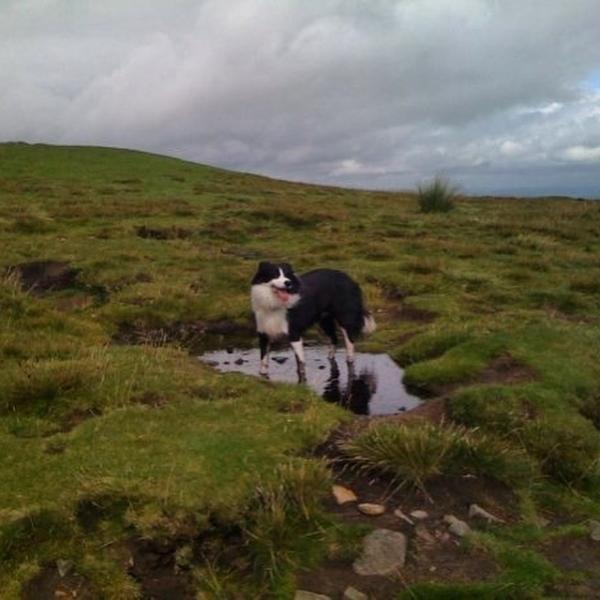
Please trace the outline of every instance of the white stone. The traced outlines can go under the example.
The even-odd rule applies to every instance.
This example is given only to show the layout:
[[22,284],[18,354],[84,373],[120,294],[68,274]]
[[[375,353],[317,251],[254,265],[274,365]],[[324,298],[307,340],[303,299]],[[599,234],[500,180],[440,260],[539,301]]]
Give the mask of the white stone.
[[417,509],[418,510],[413,510],[410,514],[410,516],[417,520],[424,520],[428,518],[429,516],[427,512],[426,511]]
[[414,521],[404,513],[401,509],[402,508],[398,508],[396,509],[395,509],[393,515],[403,520],[409,524],[414,526]]
[[360,503],[357,507],[360,512],[366,515],[371,516],[379,516],[385,512],[385,506],[380,504],[370,503]]
[[490,513],[476,504],[470,505],[468,514],[469,518],[478,518],[483,519],[489,522],[504,523],[504,521]]

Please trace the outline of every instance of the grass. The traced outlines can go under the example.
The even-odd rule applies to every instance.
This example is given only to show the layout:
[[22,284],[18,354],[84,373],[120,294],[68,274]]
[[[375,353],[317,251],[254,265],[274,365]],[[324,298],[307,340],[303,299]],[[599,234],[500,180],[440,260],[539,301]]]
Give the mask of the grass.
[[[221,170],[164,157],[116,149],[0,144],[0,274],[0,480],[0,587],[7,598],[20,598],[22,587],[47,564],[68,557],[98,597],[135,598],[141,587],[120,567],[119,545],[133,537],[172,540],[182,561],[193,546],[195,582],[210,580],[216,598],[239,585],[249,593],[290,597],[294,571],[319,559],[331,544],[331,525],[307,499],[323,494],[325,476],[307,455],[345,416],[298,386],[278,386],[237,376],[218,376],[179,347],[149,335],[150,345],[115,345],[113,336],[125,326],[142,332],[178,330],[174,324],[228,322],[236,333],[199,336],[199,349],[252,341],[245,332],[250,319],[247,285],[259,260],[290,261],[299,272],[323,266],[345,270],[360,282],[379,329],[362,348],[389,354],[405,367],[409,385],[423,393],[449,395],[447,428],[369,432],[370,462],[423,487],[436,472],[478,471],[508,482],[527,502],[526,520],[537,512],[553,512],[561,523],[600,517],[598,407],[600,336],[600,204],[592,201],[453,198],[454,210],[442,213],[421,211],[417,194],[348,190],[284,182]],[[4,267],[44,259],[64,261],[81,270],[75,287],[36,296],[26,293]],[[516,379],[493,368],[507,357],[530,376]],[[537,593],[554,575],[538,562],[530,589]],[[529,586],[514,567],[503,561],[504,585]],[[519,523],[502,543],[507,555],[519,549]],[[227,556],[228,534],[243,542],[236,557]],[[194,544],[200,539],[212,540],[199,561]]]
[[373,426],[353,439],[342,444],[341,449],[357,466],[370,471],[379,471],[391,476],[396,483],[412,485],[426,492],[426,483],[441,475],[460,475],[471,474],[486,475],[509,484],[523,487],[532,483],[536,476],[536,466],[522,450],[495,437],[454,425],[438,426],[427,423],[404,425],[385,424]]
[[459,190],[448,181],[438,176],[431,182],[425,185],[419,185],[417,192],[417,198],[421,211],[426,213],[437,212],[448,212],[454,208],[456,198]]

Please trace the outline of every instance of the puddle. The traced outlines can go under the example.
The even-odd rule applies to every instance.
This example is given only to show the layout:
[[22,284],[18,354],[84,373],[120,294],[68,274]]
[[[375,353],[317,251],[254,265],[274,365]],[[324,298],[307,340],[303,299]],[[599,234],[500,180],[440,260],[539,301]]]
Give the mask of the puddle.
[[[305,350],[307,384],[330,402],[335,402],[357,414],[368,415],[390,415],[413,409],[422,403],[420,399],[408,393],[403,384],[403,370],[386,354],[356,353],[354,367],[349,372],[343,351],[338,353],[338,360],[333,363],[328,359],[326,346],[307,346]],[[214,367],[221,372],[236,372],[258,376],[260,357],[257,349],[232,349],[208,352],[198,358],[204,362]],[[270,380],[278,382],[297,383],[296,363],[292,351],[271,352],[270,368]]]

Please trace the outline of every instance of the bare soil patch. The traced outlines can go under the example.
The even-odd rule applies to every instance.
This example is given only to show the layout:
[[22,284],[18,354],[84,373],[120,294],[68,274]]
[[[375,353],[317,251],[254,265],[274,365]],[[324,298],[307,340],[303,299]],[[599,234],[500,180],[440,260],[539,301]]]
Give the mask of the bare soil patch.
[[157,328],[147,327],[142,324],[125,322],[121,323],[113,337],[113,342],[121,344],[138,344],[161,345],[169,343],[177,343],[185,346],[193,352],[197,353],[209,346],[216,345],[210,343],[210,337],[219,342],[216,346],[222,346],[224,336],[228,336],[228,343],[234,345],[239,341],[248,341],[254,333],[254,327],[249,323],[245,324],[227,320],[213,321],[195,320],[191,321],[177,321]]
[[492,384],[514,384],[534,381],[538,378],[538,374],[534,369],[516,359],[509,354],[503,354],[492,361],[488,366],[477,378],[477,383]]
[[51,260],[38,260],[10,266],[6,269],[7,274],[13,274],[18,276],[22,289],[34,295],[41,295],[47,292],[70,288],[76,285],[80,269],[71,267],[69,263],[61,261]]
[[41,572],[25,584],[22,595],[23,600],[56,600],[56,598],[86,600],[94,600],[98,597],[87,580],[81,576],[75,573],[67,573],[62,578],[55,564],[48,564],[42,568]]
[[144,225],[136,228],[136,234],[140,237],[146,239],[164,240],[181,239],[186,239],[191,237],[194,233],[192,230],[178,227],[160,228],[152,228]]
[[133,539],[126,544],[126,551],[125,556],[128,574],[139,584],[141,591],[141,599],[146,600],[194,600],[196,596],[189,573],[184,570],[178,569],[176,563],[176,546],[170,542],[161,543],[153,540]]

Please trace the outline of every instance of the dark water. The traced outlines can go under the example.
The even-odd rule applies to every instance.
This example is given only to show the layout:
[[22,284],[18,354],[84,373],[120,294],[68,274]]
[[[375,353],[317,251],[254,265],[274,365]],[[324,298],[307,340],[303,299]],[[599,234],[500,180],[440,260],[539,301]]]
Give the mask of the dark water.
[[[330,361],[327,356],[328,348],[324,346],[307,346],[305,350],[307,384],[328,401],[337,403],[357,414],[370,415],[389,415],[412,409],[422,403],[420,399],[408,393],[403,384],[403,370],[386,354],[356,353],[354,367],[349,370],[343,352],[339,353],[337,361]],[[236,372],[258,376],[260,359],[258,349],[234,349],[208,352],[199,357],[204,362],[213,366],[220,372]],[[294,383],[298,381],[294,356],[291,350],[271,353],[269,376],[272,381]]]

